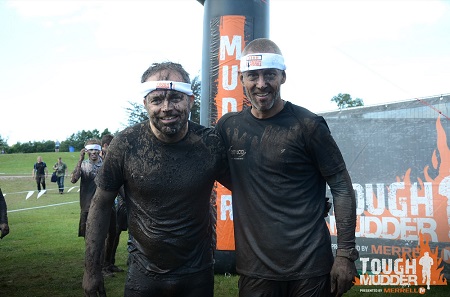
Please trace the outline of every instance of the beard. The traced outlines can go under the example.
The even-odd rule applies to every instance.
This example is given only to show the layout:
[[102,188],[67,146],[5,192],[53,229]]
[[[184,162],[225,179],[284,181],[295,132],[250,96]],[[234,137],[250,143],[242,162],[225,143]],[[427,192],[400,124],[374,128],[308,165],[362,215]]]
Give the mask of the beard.
[[162,123],[159,119],[152,119],[152,123],[154,127],[162,133],[168,136],[175,135],[179,132],[183,130],[183,128],[187,125],[187,121],[181,120],[183,121],[178,121],[173,123],[167,124]]
[[[251,103],[253,108],[262,112],[267,111],[273,108],[275,104],[278,100],[281,100],[280,90],[278,89],[271,89],[271,98],[268,100],[262,101],[248,91],[246,89],[246,93],[247,97]],[[250,96],[248,95],[251,94]]]

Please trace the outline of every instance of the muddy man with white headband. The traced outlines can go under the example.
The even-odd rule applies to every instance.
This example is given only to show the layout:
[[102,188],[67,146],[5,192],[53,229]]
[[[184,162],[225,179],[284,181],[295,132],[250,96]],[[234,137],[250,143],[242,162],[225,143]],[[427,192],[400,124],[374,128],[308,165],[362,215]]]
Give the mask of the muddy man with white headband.
[[179,79],[184,79],[175,72],[173,73],[155,74],[155,76],[151,76],[145,81],[141,83],[140,90],[141,97],[144,97],[144,105],[148,113],[149,117],[150,128],[157,138],[163,141],[172,143],[180,140],[186,135],[188,128],[188,123],[190,111],[194,103],[194,98],[190,83],[176,80]]

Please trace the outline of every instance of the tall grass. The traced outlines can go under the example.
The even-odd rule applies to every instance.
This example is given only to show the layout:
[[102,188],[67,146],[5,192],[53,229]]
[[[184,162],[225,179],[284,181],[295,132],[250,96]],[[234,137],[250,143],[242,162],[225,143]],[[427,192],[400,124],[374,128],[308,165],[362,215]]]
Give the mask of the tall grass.
[[[41,155],[49,167],[49,172],[59,156],[67,165],[71,173],[78,159],[79,153],[55,153],[0,155],[0,186],[6,195],[10,230],[10,234],[0,241],[0,297],[45,297],[49,296],[74,297],[84,296],[81,285],[84,266],[84,239],[77,237],[79,214],[79,195],[77,187],[67,193],[67,189],[78,184],[72,185],[67,177],[65,182],[66,192],[59,196],[56,184],[47,179],[47,193],[38,198],[36,192],[26,200],[27,191],[36,191],[35,181],[31,177],[31,171],[38,155]],[[234,297],[238,296],[237,284],[238,276],[215,275],[215,297]],[[105,279],[107,293],[109,297],[122,296],[126,273],[122,272]],[[116,256],[116,265],[126,269],[127,252],[126,247],[127,232],[123,232]],[[366,293],[362,294],[359,289],[368,287],[355,287],[344,296],[391,296],[395,295],[404,296],[404,294]],[[435,286],[425,294],[429,296],[450,296],[450,286]],[[411,293],[407,296],[416,296]]]

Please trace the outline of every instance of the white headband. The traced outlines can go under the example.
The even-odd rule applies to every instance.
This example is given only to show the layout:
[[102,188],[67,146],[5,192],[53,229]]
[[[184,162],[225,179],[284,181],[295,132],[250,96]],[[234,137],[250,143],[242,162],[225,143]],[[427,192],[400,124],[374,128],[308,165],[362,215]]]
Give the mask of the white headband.
[[269,68],[273,68],[285,71],[286,67],[284,63],[284,59],[282,55],[270,53],[254,53],[243,56],[240,61],[240,71],[243,72],[253,70],[265,69]]
[[99,150],[99,151],[101,150],[101,146],[97,144],[89,144],[85,146],[85,149],[88,150]]
[[173,90],[178,91],[184,93],[188,95],[193,95],[193,93],[191,89],[191,84],[182,82],[168,81],[148,81],[141,84],[141,93],[142,97],[146,96],[151,92],[158,89],[169,90]]

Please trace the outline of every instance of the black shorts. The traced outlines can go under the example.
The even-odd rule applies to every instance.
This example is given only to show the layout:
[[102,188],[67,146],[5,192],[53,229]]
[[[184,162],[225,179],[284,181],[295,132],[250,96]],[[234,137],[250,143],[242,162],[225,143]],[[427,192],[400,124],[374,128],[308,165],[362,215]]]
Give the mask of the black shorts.
[[315,277],[308,279],[304,279],[288,281],[276,281],[244,276],[240,276],[238,285],[239,287],[239,297],[328,297],[332,296],[331,291],[330,275],[328,274],[323,276]]
[[136,258],[136,254],[130,253],[128,272],[125,286],[124,297],[158,297],[162,296],[181,297],[213,297],[214,291],[214,274],[213,267],[198,272],[183,275],[163,274],[154,273],[146,269]]

